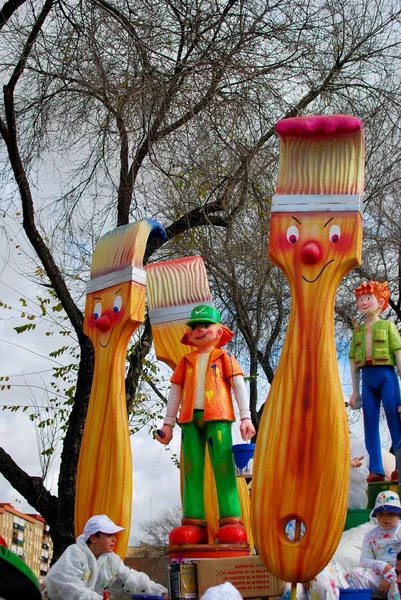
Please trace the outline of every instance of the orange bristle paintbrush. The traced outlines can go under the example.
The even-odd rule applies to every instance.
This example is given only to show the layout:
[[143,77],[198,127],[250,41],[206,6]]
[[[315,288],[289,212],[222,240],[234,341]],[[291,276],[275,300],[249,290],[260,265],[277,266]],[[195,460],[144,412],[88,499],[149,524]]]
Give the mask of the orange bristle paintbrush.
[[183,345],[180,341],[187,329],[186,322],[190,317],[191,310],[199,304],[213,305],[204,263],[201,257],[195,256],[146,265],[145,269],[147,274],[147,283],[146,290],[150,322],[151,322],[153,339],[157,358],[167,364],[174,369],[185,354],[193,351],[193,347]]

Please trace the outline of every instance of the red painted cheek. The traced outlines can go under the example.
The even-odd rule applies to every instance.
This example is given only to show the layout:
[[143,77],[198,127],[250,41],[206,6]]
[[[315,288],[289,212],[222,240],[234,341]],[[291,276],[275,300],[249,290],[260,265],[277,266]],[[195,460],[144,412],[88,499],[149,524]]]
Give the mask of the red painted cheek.
[[125,312],[124,308],[121,308],[119,312],[117,313],[116,313],[113,311],[111,311],[111,320],[113,325],[117,325],[123,321],[125,314],[126,310]]
[[344,257],[347,253],[353,249],[355,243],[353,238],[350,236],[342,235],[340,239],[336,242],[328,241],[327,245],[329,256],[334,258],[338,257]]
[[294,243],[289,242],[284,233],[283,235],[275,238],[271,239],[271,248],[276,249],[278,254],[288,255],[292,255],[297,251],[299,243],[298,240]]

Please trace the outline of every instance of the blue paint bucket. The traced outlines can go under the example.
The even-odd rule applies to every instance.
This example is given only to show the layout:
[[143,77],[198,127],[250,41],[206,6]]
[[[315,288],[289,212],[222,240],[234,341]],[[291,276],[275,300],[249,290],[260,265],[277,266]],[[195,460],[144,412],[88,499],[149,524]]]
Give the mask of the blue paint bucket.
[[232,450],[234,457],[236,472],[236,477],[252,477],[253,459],[255,447],[255,443],[243,443],[233,445]]
[[339,596],[339,600],[371,600],[372,596],[372,589],[361,589],[343,588],[339,588],[340,595]]

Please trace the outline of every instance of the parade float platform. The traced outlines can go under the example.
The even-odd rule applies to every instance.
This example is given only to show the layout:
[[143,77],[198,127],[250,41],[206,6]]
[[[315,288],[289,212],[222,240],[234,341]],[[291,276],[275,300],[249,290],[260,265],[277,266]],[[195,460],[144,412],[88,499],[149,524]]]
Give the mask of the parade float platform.
[[177,545],[168,545],[169,563],[179,563],[192,560],[205,559],[215,559],[228,558],[245,557],[250,555],[250,548],[249,544],[246,543],[242,544],[199,544]]

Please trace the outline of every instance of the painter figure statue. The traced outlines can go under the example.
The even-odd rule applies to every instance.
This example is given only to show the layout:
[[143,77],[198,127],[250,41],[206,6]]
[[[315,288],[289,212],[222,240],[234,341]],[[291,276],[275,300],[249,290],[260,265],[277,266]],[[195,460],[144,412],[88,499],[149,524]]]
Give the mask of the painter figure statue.
[[233,391],[239,408],[241,422],[240,429],[243,440],[251,439],[255,432],[250,416],[249,403],[242,370],[232,353],[222,349],[235,335],[221,323],[220,313],[211,306],[199,305],[192,310],[190,319],[186,324],[189,328],[181,340],[183,344],[192,346],[197,349],[183,357],[171,377],[171,389],[169,394],[166,415],[160,434],[156,436],[159,442],[166,445],[171,441],[178,412],[180,408],[178,422],[182,430],[183,475],[183,514],[182,525],[170,533],[170,544],[208,543],[204,498],[204,466],[207,445],[215,478],[219,513],[219,530],[217,540],[221,543],[244,543],[248,541],[241,516],[232,450],[232,423],[235,419],[231,390]]
[[[385,481],[385,472],[382,460],[379,427],[381,401],[384,408],[394,451],[401,447],[400,390],[395,365],[401,374],[401,338],[393,321],[380,320],[379,315],[387,308],[390,294],[387,282],[381,283],[372,281],[363,284],[355,290],[357,308],[365,318],[365,322],[354,329],[349,355],[353,390],[350,400],[350,406],[355,409],[362,405],[364,419],[365,443],[369,456],[369,471],[368,482]],[[392,472],[391,480],[398,480],[398,470]],[[362,371],[362,402],[360,395],[360,375]]]

